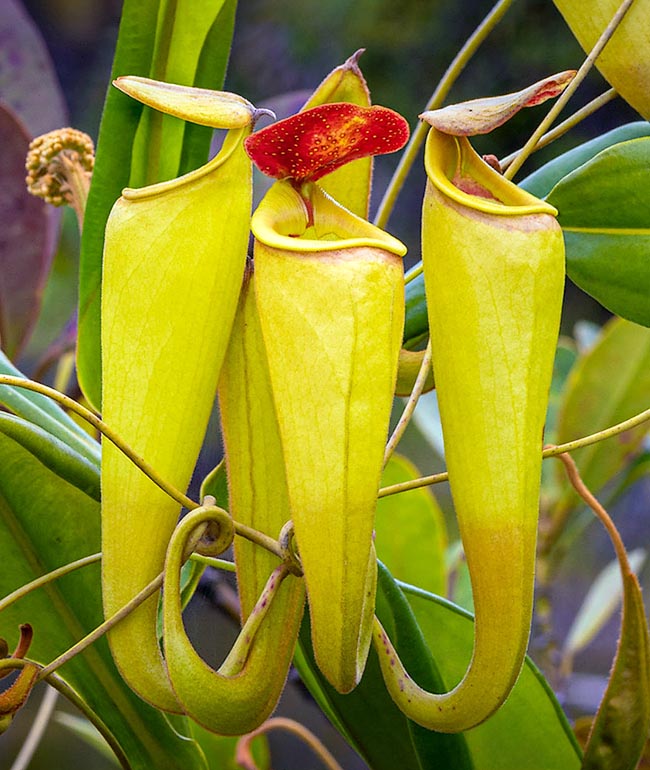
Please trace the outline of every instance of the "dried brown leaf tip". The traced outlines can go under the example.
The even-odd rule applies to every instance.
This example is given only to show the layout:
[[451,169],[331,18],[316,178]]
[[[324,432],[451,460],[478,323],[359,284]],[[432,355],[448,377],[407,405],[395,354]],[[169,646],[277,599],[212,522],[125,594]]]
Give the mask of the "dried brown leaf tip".
[[409,128],[405,118],[392,110],[381,106],[363,107],[347,103],[331,103],[312,108],[266,127],[246,139],[245,147],[249,156],[262,172],[277,179],[292,178],[297,184],[317,180],[349,162],[360,158],[393,152],[404,146],[409,137]]
[[[13,683],[0,694],[0,733],[7,729],[16,713],[24,704],[36,682],[40,668],[32,663],[26,663]],[[28,624],[22,624],[20,628],[20,638],[15,650],[11,656],[4,655],[0,661],[0,679],[13,671],[15,667],[9,662],[12,660],[23,659],[27,653],[33,636],[32,627]],[[5,640],[0,641],[5,643],[0,646],[4,652],[8,650]]]
[[419,117],[443,133],[459,136],[470,136],[488,133],[503,124],[524,107],[531,107],[558,96],[573,79],[576,73],[573,69],[547,77],[520,91],[504,95],[473,100],[422,113]]

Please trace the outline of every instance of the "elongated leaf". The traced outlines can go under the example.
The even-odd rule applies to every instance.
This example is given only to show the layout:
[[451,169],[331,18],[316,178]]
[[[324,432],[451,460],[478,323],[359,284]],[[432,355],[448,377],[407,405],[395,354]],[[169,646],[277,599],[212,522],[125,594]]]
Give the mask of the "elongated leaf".
[[[100,448],[96,441],[68,416],[60,406],[51,399],[41,394],[22,388],[6,385],[0,385],[0,403],[19,416],[44,429],[97,466],[99,469]],[[0,374],[26,379],[24,375],[12,364],[0,350]]]
[[[94,175],[85,216],[80,267],[78,369],[81,384],[87,399],[97,407],[101,404],[100,304],[101,271],[104,229],[111,208],[122,188],[173,177],[202,164],[207,156],[212,131],[202,126],[189,126],[169,116],[156,115],[109,86],[100,131]],[[231,41],[236,0],[185,0],[178,2],[163,0],[125,0],[112,73],[112,79],[122,75],[136,75],[206,88],[222,88]]]
[[[616,128],[565,153],[549,162],[519,183],[520,187],[538,197],[543,198],[562,180],[604,150],[632,139],[650,136],[650,122],[638,121]],[[428,330],[423,276],[421,274],[406,285],[406,316],[404,334],[404,348],[413,349],[426,337]]]
[[[576,363],[570,374],[558,418],[556,441],[561,443],[601,430],[631,417],[647,408],[650,389],[650,330],[621,319],[614,319],[607,324],[600,339],[594,347]],[[630,461],[648,429],[648,425],[641,425],[631,431],[576,451],[573,455],[584,481],[592,491],[597,492]],[[565,493],[561,503],[563,509],[571,507],[579,501],[572,490]],[[556,464],[556,474],[563,475],[561,464]]]
[[419,117],[440,131],[456,136],[473,136],[490,132],[502,125],[523,108],[535,106],[559,95],[567,86],[575,75],[575,71],[566,71],[543,79],[517,92],[498,96],[475,99],[422,113]]
[[537,197],[543,198],[552,190],[554,186],[570,173],[590,160],[603,150],[622,142],[637,138],[650,136],[650,123],[643,121],[637,121],[616,128],[578,146],[553,159],[521,181],[518,185]]
[[[406,310],[403,343],[404,348],[412,350],[425,341],[428,335],[428,321],[424,281],[424,275],[421,273],[405,285],[405,300]],[[416,266],[421,268],[421,262]]]
[[606,691],[597,713],[585,751],[582,770],[634,770],[644,749],[650,727],[650,641],[642,594],[636,576],[622,564],[624,595],[620,638],[614,666]]
[[[476,770],[503,770],[510,768],[521,770],[577,770],[580,766],[580,751],[564,714],[549,686],[528,657],[520,677],[504,706],[486,722],[464,734]],[[454,686],[462,677],[472,652],[473,638],[472,616],[445,600],[422,591],[402,585],[427,644],[434,654],[437,667],[447,689]]]
[[11,414],[0,412],[0,433],[15,440],[50,470],[96,501],[100,501],[100,491],[99,476],[95,465],[59,439],[49,434],[41,428]]
[[0,101],[0,142],[3,148],[0,158],[0,221],[4,222],[0,235],[0,344],[9,357],[15,358],[27,341],[38,316],[44,284],[51,264],[58,227],[58,217],[51,208],[28,192],[25,183],[25,160],[31,138],[25,126],[14,111]]
[[650,327],[650,261],[647,256],[650,248],[650,226],[648,220],[650,205],[650,180],[647,171],[650,160],[650,137],[643,137],[618,144],[603,151],[560,181],[549,194],[547,200],[559,210],[559,221],[563,228],[567,252],[567,271],[573,281],[607,308],[618,315]]
[[[40,433],[38,456],[29,441],[0,433],[0,595],[4,596],[29,581],[59,566],[99,550],[99,502],[42,464],[42,459],[62,450],[46,433]],[[133,769],[167,768],[171,770],[205,770],[203,758],[195,744],[179,735],[163,715],[139,700],[125,685],[114,666],[106,641],[102,639],[68,663],[59,671],[103,721],[122,747]],[[10,646],[15,642],[19,622],[30,622],[34,628],[34,641],[29,654],[37,661],[47,663],[102,622],[99,569],[95,564],[60,579],[18,601],[0,614],[0,635],[9,641]]]
[[23,121],[31,137],[65,126],[68,120],[65,103],[47,47],[37,27],[30,18],[19,0],[3,0],[0,18],[0,94]]
[[[429,732],[409,721],[396,707],[384,686],[376,653],[371,649],[364,675],[359,685],[349,694],[342,696],[329,685],[320,672],[314,660],[311,648],[308,620],[304,620],[299,650],[296,661],[301,677],[327,715],[373,770],[395,770],[397,757],[400,770],[448,770],[470,770],[476,766],[470,760],[463,736]],[[393,640],[402,659],[423,684],[435,689],[442,685],[431,656],[425,645],[412,613],[388,571],[380,563],[379,570],[376,611],[379,618]]]
[[[379,499],[375,519],[375,545],[378,557],[396,578],[441,595],[446,595],[445,551],[447,544],[447,536],[443,514],[430,490],[421,488]],[[418,478],[421,474],[409,460],[400,456],[393,456],[382,474],[382,487]]]

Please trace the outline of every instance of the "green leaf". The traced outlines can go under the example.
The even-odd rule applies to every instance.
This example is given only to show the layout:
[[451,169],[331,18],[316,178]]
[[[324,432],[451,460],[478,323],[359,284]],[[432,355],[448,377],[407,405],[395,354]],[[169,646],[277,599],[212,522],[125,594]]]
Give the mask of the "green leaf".
[[[112,206],[125,186],[134,187],[179,175],[206,162],[212,132],[205,127],[187,125],[182,121],[150,110],[109,86],[100,130],[95,168],[84,221],[80,264],[78,366],[80,384],[88,400],[98,409],[101,403],[100,292],[104,228]],[[124,75],[140,75],[185,85],[217,89],[222,87],[231,41],[236,0],[125,0],[111,79]]]
[[[99,502],[43,464],[43,460],[61,453],[61,444],[32,426],[30,439],[16,433],[16,437],[0,433],[0,557],[3,567],[0,571],[0,596],[4,596],[39,576],[100,549]],[[176,732],[164,715],[137,698],[123,682],[113,663],[106,641],[102,638],[83,653],[67,663],[58,672],[100,718],[121,746],[134,770],[166,769],[171,770],[205,770],[204,758],[194,743]],[[30,622],[34,629],[34,639],[29,655],[41,663],[48,663],[103,621],[99,568],[95,564],[72,573],[30,594],[11,605],[0,614],[0,636],[8,639],[10,647],[16,642],[19,623]],[[36,436],[41,444],[36,452]]]
[[581,288],[615,314],[650,327],[650,261],[647,256],[650,248],[650,226],[647,219],[650,206],[650,178],[647,172],[650,161],[650,136],[619,143],[603,151],[561,180],[549,194],[547,200],[558,209],[560,222],[565,236],[568,276]]
[[[592,159],[602,151],[632,139],[650,136],[650,122],[638,121],[614,129],[569,151],[554,159],[521,181],[518,186],[538,197],[543,198],[549,194],[554,187],[566,177]],[[409,350],[414,349],[425,340],[428,333],[428,325],[423,275],[420,274],[406,285],[406,317],[404,331],[404,347]],[[420,262],[414,268],[421,268]],[[552,205],[558,205],[551,199]],[[621,185],[629,185],[627,181]]]
[[[504,706],[485,723],[464,733],[474,767],[478,770],[503,770],[510,768],[521,770],[577,770],[580,766],[580,752],[570,727],[551,689],[528,657],[519,679]],[[441,598],[400,583],[412,608],[427,644],[434,653],[437,667],[447,690],[455,686],[464,674],[472,652],[474,628],[471,615]]]
[[650,123],[643,121],[638,121],[618,127],[578,146],[553,159],[521,181],[518,185],[537,197],[544,198],[560,180],[593,158],[603,150],[622,142],[641,137],[650,136]]
[[199,496],[201,500],[207,495],[212,495],[216,501],[216,505],[226,510],[230,510],[229,501],[228,478],[225,457],[209,472],[202,482]]
[[59,439],[49,434],[41,428],[23,420],[16,416],[0,412],[0,432],[18,443],[25,448],[44,465],[58,476],[71,484],[96,501],[100,501],[100,481],[96,466]]
[[[403,347],[409,350],[415,349],[428,338],[428,320],[423,272],[405,285],[405,322],[403,338]],[[415,266],[421,269],[421,262]]]
[[[359,685],[348,695],[340,695],[329,685],[320,672],[314,660],[310,644],[310,631],[307,617],[303,623],[296,662],[301,678],[331,721],[373,770],[395,770],[397,756],[400,770],[444,769],[471,770],[476,766],[470,761],[463,736],[435,733],[424,729],[407,719],[392,701],[384,685],[376,653],[371,649],[363,677]],[[391,637],[404,663],[422,685],[434,690],[440,689],[442,683],[409,607],[393,579],[383,565],[379,565],[376,612],[384,627]]]
[[[553,374],[549,396],[547,415],[544,431],[544,443],[557,443],[556,432],[559,412],[563,403],[565,390],[568,377],[578,357],[576,345],[571,339],[561,337],[556,351]],[[556,473],[557,469],[552,463],[547,462],[542,464],[542,505],[545,511],[551,501],[557,500],[564,490],[564,479],[560,481]],[[461,602],[457,602],[462,606],[466,606]]]
[[86,718],[73,714],[61,711],[57,711],[54,716],[54,720],[74,734],[88,746],[112,762],[115,767],[121,767],[120,763],[111,749],[95,726]]
[[[81,426],[74,422],[60,406],[51,399],[39,393],[10,385],[0,385],[0,403],[19,416],[44,429],[94,464],[99,470],[100,458],[100,446]],[[0,350],[0,374],[27,379],[9,360]]]
[[[599,431],[627,419],[648,408],[648,394],[650,390],[650,330],[621,319],[613,319],[604,328],[604,332],[598,341],[574,366],[568,379],[558,419],[556,442],[562,443]],[[572,453],[583,479],[588,487],[595,493],[631,462],[649,428],[646,423],[603,442],[599,442]],[[573,489],[566,491],[559,505],[564,512],[580,503]],[[558,462],[555,469],[559,479],[563,479],[564,471]]]
[[624,589],[623,612],[621,624],[621,635],[614,665],[604,697],[599,707],[585,751],[582,770],[634,770],[644,749],[650,727],[650,642],[642,594],[636,576],[622,563]]
[[[420,488],[378,499],[375,520],[375,546],[378,557],[396,578],[438,594],[446,595],[446,583],[445,550],[448,542],[443,514],[430,489]],[[381,483],[383,487],[418,478],[422,475],[411,462],[403,457],[394,454],[384,470]]]

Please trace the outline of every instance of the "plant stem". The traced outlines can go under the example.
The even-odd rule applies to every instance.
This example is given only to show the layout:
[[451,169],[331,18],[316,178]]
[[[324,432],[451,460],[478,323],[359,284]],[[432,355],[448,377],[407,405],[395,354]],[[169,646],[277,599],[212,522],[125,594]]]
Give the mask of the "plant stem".
[[274,729],[280,729],[294,734],[310,747],[323,763],[328,770],[342,770],[341,766],[318,738],[309,730],[297,721],[283,717],[276,717],[268,720],[255,730],[240,738],[237,745],[236,761],[238,765],[246,770],[259,770],[254,761],[250,749],[250,745],[253,739]]
[[417,377],[410,395],[402,414],[386,446],[384,457],[384,468],[394,452],[406,429],[411,419],[420,397],[424,389],[431,364],[432,354],[431,340],[429,340],[420,367]]
[[423,273],[423,265],[422,260],[409,270],[404,279],[404,284],[407,285],[421,274]]
[[[565,453],[555,455],[563,462],[570,483],[578,494],[589,507],[604,526],[611,540],[622,572],[624,576],[633,574],[624,544],[614,523],[605,509],[586,486],[580,475],[576,464],[572,457]],[[557,450],[557,447],[550,447]]]
[[[106,741],[124,770],[132,770],[132,767],[120,745],[107,727],[97,714],[69,684],[56,674],[51,673],[45,679],[47,683],[61,694],[83,714],[100,733]],[[28,659],[12,659],[4,662],[6,669],[23,669],[27,664],[42,668],[40,664]]]
[[110,618],[105,621],[82,639],[43,668],[39,674],[39,680],[45,678],[96,641],[157,591],[162,586],[163,578],[163,572],[153,580],[129,602]]
[[[531,153],[539,150],[551,143],[566,133],[603,106],[611,101],[618,95],[615,89],[611,88],[600,95],[578,110],[572,115],[557,126],[543,135],[531,151]],[[524,149],[519,149],[500,160],[501,169],[504,171],[510,166]]]
[[[443,76],[423,111],[427,111],[438,108],[443,102],[455,82],[477,50],[508,10],[514,0],[499,0],[468,39],[455,57]],[[380,203],[374,222],[378,227],[385,228],[395,203],[426,136],[429,126],[420,121],[416,127]]]
[[[10,375],[0,375],[0,385],[5,385],[22,388],[39,393],[53,399],[67,409],[74,412],[88,422],[105,437],[109,440],[161,489],[173,499],[190,510],[199,507],[197,503],[163,479],[152,466],[141,457],[113,430],[94,413],[68,396],[50,387],[34,381]],[[257,544],[281,558],[281,552],[277,541],[265,534],[238,522],[234,522],[235,531],[239,535]]]
[[41,576],[20,587],[0,600],[0,612],[4,611],[11,605],[31,592],[79,568],[98,562],[101,558],[101,553],[97,553],[82,558],[64,565]]
[[[83,567],[100,561],[103,554],[99,552],[69,563],[47,573],[20,587],[0,600],[0,613],[17,601],[32,592],[63,576]],[[204,565],[229,572],[235,572],[235,564],[230,561],[218,558],[206,556],[194,552],[189,558]]]
[[[579,449],[599,442],[620,434],[650,420],[650,408],[628,419],[596,433],[559,445],[545,448],[542,454],[544,458],[552,457]],[[378,497],[383,497],[417,488],[448,481],[448,472],[443,472],[438,474],[431,475],[385,487],[379,490]]]
[[632,4],[635,0],[624,0],[579,69],[575,77],[558,99],[538,126],[517,156],[510,165],[504,175],[507,179],[512,180],[514,176],[534,150],[541,138],[545,134],[593,66],[597,58],[614,33]]

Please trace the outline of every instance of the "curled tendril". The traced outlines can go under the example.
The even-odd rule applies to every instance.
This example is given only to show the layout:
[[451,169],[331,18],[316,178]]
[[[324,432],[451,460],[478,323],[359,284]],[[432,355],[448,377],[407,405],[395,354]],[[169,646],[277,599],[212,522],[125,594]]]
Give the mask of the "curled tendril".
[[[36,683],[40,667],[28,661],[22,668],[16,680],[6,689],[0,693],[0,733],[7,729],[11,723],[16,712],[23,706]],[[33,637],[32,627],[28,624],[21,624],[20,629],[20,637],[13,654],[9,657],[7,643],[3,639],[2,649],[5,653],[0,660],[0,679],[14,671],[14,661],[24,659],[27,653]]]
[[185,558],[189,558],[192,552],[196,552],[204,556],[216,557],[228,549],[234,540],[235,530],[234,522],[228,512],[217,506],[215,498],[211,496],[206,496],[201,506],[193,510],[187,515],[196,525],[186,543],[185,550]]
[[285,523],[280,532],[278,540],[282,561],[286,564],[288,572],[293,575],[299,577],[303,575],[302,565],[300,559],[295,538],[295,532],[293,522],[290,520]]

